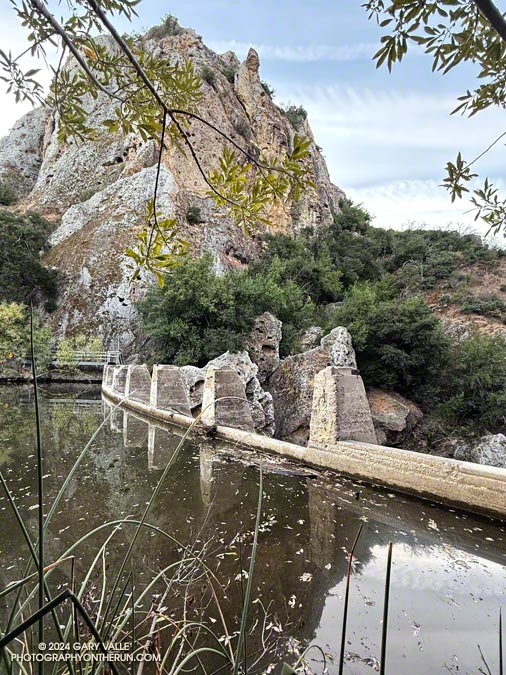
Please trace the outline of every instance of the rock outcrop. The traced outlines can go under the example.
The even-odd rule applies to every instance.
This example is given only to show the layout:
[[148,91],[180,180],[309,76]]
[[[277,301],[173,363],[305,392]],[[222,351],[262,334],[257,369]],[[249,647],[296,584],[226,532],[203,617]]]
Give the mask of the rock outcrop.
[[495,435],[491,434],[483,436],[477,444],[464,444],[456,448],[454,455],[455,459],[497,467],[506,468],[506,435],[500,433]]
[[350,335],[347,329],[343,327],[337,327],[321,339],[320,346],[307,351],[287,357],[282,361],[275,372],[266,383],[266,387],[273,397],[276,428],[276,437],[303,445],[307,444],[309,436],[309,429],[313,396],[314,376],[328,366],[348,367],[356,368],[355,356]]
[[276,370],[280,362],[279,347],[282,336],[282,322],[269,312],[266,312],[256,318],[255,323],[247,342],[247,350],[252,361],[257,365],[258,369],[257,377],[261,385]]
[[[15,207],[20,210],[31,209],[53,221],[57,227],[47,262],[60,270],[64,279],[58,310],[49,318],[58,333],[92,332],[103,337],[106,344],[117,346],[127,354],[137,351],[140,328],[133,304],[144,292],[151,280],[147,274],[134,287],[128,284],[130,272],[124,252],[144,225],[144,207],[153,193],[157,150],[153,141],[143,142],[139,135],[109,132],[101,123],[112,116],[111,103],[100,93],[96,101],[87,96],[83,101],[97,132],[95,141],[73,141],[63,147],[58,140],[56,112],[49,109],[34,110],[17,123],[9,136],[0,141],[0,179],[14,185],[21,200]],[[293,146],[295,130],[261,85],[258,55],[252,50],[242,65],[232,53],[217,55],[205,46],[193,30],[182,30],[179,34],[157,39],[140,38],[153,55],[180,61],[191,60],[197,72],[205,70],[200,108],[204,117],[254,156],[261,154],[270,160],[283,159]],[[208,187],[190,155],[182,156],[174,145],[163,153],[162,181],[158,194],[158,208],[164,216],[175,217],[179,223],[181,236],[192,243],[192,255],[212,252],[216,271],[247,264],[259,253],[257,235],[248,236],[206,196]],[[276,230],[294,233],[302,226],[330,223],[343,193],[331,183],[323,157],[313,141],[308,160],[311,178],[317,188],[307,190],[300,201],[273,205],[269,216]],[[227,142],[208,126],[193,119],[188,131],[205,173],[215,169]],[[201,223],[188,222],[186,215],[190,206],[199,208]],[[113,43],[107,38],[99,40],[114,50]],[[312,140],[311,131],[306,121],[304,131]],[[71,70],[77,66],[71,59],[65,67]],[[235,69],[234,83],[229,76]]]
[[381,445],[397,446],[402,444],[408,434],[410,434],[423,417],[422,411],[412,402],[398,394],[393,392],[388,393],[377,388],[368,388],[367,396],[378,441]]

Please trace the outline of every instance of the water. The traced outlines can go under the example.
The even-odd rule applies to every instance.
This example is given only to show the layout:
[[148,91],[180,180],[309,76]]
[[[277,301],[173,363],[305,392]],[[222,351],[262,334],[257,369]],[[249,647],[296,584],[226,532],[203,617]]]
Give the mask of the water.
[[[345,579],[349,552],[359,527],[363,527],[353,560],[345,673],[362,674],[377,672],[380,652],[385,571],[388,541],[394,541],[386,672],[392,674],[477,673],[498,672],[498,614],[505,601],[506,555],[504,526],[497,522],[429,504],[333,475],[264,458],[264,498],[249,618],[250,635],[247,640],[249,672],[279,672],[283,659],[293,663],[308,644],[318,644],[326,655],[328,673],[337,673]],[[136,610],[137,634],[147,633],[155,618],[161,628],[159,643],[165,649],[186,615],[186,620],[202,619],[223,642],[227,632],[235,645],[240,615],[247,571],[258,499],[259,457],[232,447],[216,447],[206,438],[184,445],[148,515],[147,522],[177,540],[179,545],[151,528],[140,534],[125,574],[133,572],[136,598],[160,570],[187,556],[188,561],[173,579],[171,570],[147,594]],[[116,411],[98,436],[68,486],[50,524],[46,547],[46,564],[58,559],[87,533],[109,521],[129,518],[138,520],[183,432],[154,427],[139,418]],[[46,513],[82,448],[109,411],[97,391],[63,388],[42,392],[43,441],[45,456]],[[33,399],[29,388],[0,387],[0,467],[34,538],[37,524]],[[128,525],[114,535],[102,555],[96,556],[114,526],[104,527],[76,548],[75,576],[78,589],[96,557],[97,563],[82,599],[86,609],[96,618],[106,586],[101,612],[136,527]],[[3,491],[0,497],[0,589],[23,576],[28,559],[27,548]],[[54,594],[71,584],[70,563],[65,563],[48,579]],[[197,673],[223,666],[222,657],[202,655],[202,665],[192,661]],[[307,654],[307,665],[316,673],[323,672],[323,656],[315,648]],[[195,628],[186,638],[195,646],[213,645],[213,639]],[[0,598],[0,617],[5,628],[13,596]],[[189,551],[205,551],[206,574],[201,566],[192,566]],[[146,665],[144,673],[155,672],[151,663]],[[61,612],[62,625],[69,613]]]

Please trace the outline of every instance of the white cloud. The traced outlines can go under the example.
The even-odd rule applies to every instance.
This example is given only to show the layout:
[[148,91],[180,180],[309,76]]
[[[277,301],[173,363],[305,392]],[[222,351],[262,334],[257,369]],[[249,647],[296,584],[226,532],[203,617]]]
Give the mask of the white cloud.
[[340,46],[328,45],[273,45],[258,43],[248,43],[232,40],[222,41],[208,41],[209,47],[218,53],[223,53],[227,51],[233,51],[241,58],[245,57],[250,47],[254,47],[259,54],[260,59],[288,61],[304,63],[319,61],[346,62],[361,59],[370,59],[377,49],[377,43],[361,43]]

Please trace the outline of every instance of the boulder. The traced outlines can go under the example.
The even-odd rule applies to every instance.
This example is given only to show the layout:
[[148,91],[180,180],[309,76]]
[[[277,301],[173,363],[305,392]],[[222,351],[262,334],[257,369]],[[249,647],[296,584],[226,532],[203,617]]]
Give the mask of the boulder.
[[321,339],[320,344],[323,349],[330,355],[333,365],[337,367],[345,367],[357,369],[356,357],[352,342],[351,336],[347,328],[339,326],[335,328],[328,334]]
[[410,433],[423,417],[422,411],[412,402],[398,394],[393,392],[388,393],[377,388],[368,388],[367,396],[379,444],[394,445],[401,445],[406,435]]
[[506,468],[506,435],[499,433],[486,435],[481,438],[478,443],[473,444],[469,443],[458,446],[454,454],[455,459],[497,467]]
[[318,326],[311,326],[304,332],[300,340],[300,352],[308,351],[308,350],[312,349],[318,345],[323,333],[323,329]]
[[309,429],[312,407],[314,378],[316,374],[328,366],[356,368],[356,361],[350,334],[345,327],[336,327],[327,335],[322,338],[319,346],[308,351],[290,356],[284,359],[268,381],[267,388],[273,397],[275,417],[276,437],[303,445],[307,444],[309,437]]
[[276,369],[280,364],[279,347],[282,335],[282,322],[269,312],[266,312],[255,319],[255,323],[247,342],[247,350],[252,360],[258,367],[257,377],[261,385]]

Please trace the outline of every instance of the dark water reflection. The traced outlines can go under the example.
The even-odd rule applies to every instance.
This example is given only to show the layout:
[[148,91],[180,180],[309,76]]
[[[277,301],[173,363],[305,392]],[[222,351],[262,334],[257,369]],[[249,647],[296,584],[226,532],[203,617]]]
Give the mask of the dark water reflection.
[[[262,607],[268,608],[267,632],[279,638],[279,653],[263,660],[255,672],[268,672],[270,661],[278,663],[294,647],[315,642],[328,654],[329,673],[337,673],[344,585],[348,554],[360,524],[364,527],[356,552],[352,583],[345,673],[374,673],[379,657],[387,541],[394,541],[387,669],[389,674],[472,673],[486,672],[478,643],[493,673],[498,671],[498,614],[501,603],[505,606],[506,556],[504,527],[498,523],[413,500],[337,477],[268,461],[264,467],[264,504],[254,580],[251,625],[260,622],[248,645],[252,652],[260,645]],[[226,585],[222,608],[231,633],[237,626],[241,609],[239,546],[246,570],[258,497],[258,458],[248,453],[215,447],[208,441],[195,441],[181,452],[147,520],[187,545],[208,546],[208,564]],[[70,484],[50,526],[46,554],[49,561],[59,558],[78,538],[107,521],[140,516],[152,490],[180,440],[180,432],[168,431],[117,409],[98,436]],[[99,392],[63,389],[45,392],[42,403],[47,505],[51,504],[80,450],[111,408],[100,400]],[[37,522],[33,414],[29,389],[0,388],[0,468],[21,507],[30,531],[35,532]],[[0,497],[0,588],[21,577],[27,557],[25,546],[3,493]],[[133,554],[137,588],[178,557],[177,546],[153,532],[143,533]],[[78,549],[77,576],[82,579],[110,530],[100,532]],[[114,537],[104,560],[110,578],[131,539],[126,527]],[[52,577],[55,586],[68,584],[68,573],[63,570]],[[0,613],[4,627],[11,599],[0,599]],[[321,656],[314,650],[310,664],[315,672],[322,672]],[[207,620],[219,622],[214,606],[209,605]],[[174,600],[168,609],[176,611],[179,600]]]

